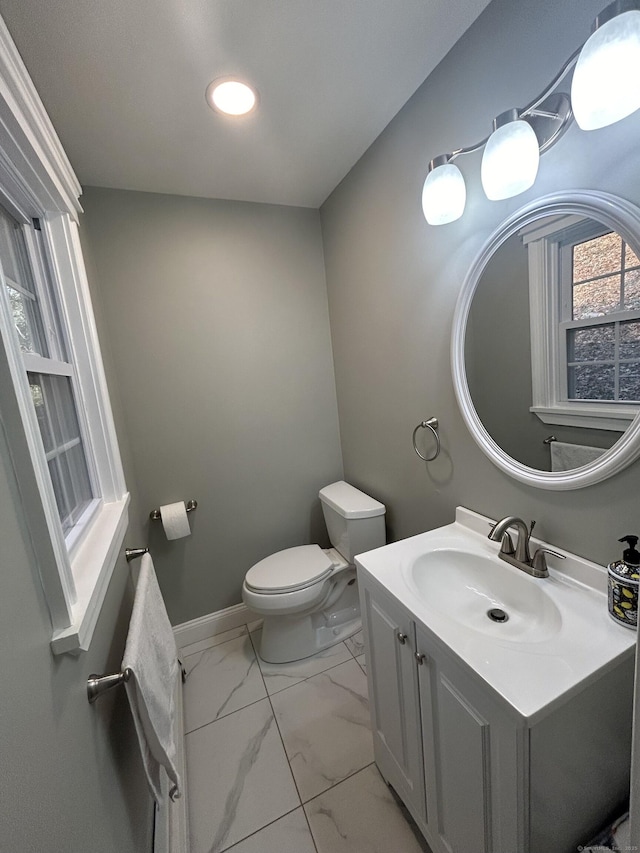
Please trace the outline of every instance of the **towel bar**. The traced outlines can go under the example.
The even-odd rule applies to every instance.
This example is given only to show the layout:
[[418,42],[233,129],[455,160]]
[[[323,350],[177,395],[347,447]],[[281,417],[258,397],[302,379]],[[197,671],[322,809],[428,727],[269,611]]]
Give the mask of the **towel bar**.
[[92,704],[104,693],[114,687],[129,681],[133,671],[128,667],[124,671],[118,673],[107,675],[102,675],[92,674],[88,677],[87,686],[88,702]]
[[[193,511],[197,509],[198,505],[197,500],[189,500],[186,504],[186,512],[188,513]],[[155,509],[150,512],[150,519],[155,520],[161,520],[161,514],[160,509]]]

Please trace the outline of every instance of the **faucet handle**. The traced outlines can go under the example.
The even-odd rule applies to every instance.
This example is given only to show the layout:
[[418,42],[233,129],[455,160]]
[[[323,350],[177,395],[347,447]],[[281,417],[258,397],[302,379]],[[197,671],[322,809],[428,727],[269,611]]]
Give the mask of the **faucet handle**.
[[548,575],[548,569],[546,561],[546,554],[550,554],[560,559],[566,559],[565,555],[563,555],[553,550],[546,548],[538,548],[533,557],[531,565],[534,570],[544,573],[544,577]]

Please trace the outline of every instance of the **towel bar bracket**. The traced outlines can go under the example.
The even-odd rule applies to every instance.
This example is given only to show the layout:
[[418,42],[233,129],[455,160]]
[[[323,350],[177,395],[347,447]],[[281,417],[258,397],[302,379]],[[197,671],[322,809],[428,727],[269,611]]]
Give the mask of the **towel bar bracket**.
[[142,556],[150,552],[148,548],[128,548],[125,550],[125,554],[127,562],[131,562],[132,560]]
[[101,675],[93,674],[88,677],[87,686],[88,702],[92,704],[103,694],[114,687],[129,681],[133,671],[128,667],[124,671],[118,673],[106,675]]

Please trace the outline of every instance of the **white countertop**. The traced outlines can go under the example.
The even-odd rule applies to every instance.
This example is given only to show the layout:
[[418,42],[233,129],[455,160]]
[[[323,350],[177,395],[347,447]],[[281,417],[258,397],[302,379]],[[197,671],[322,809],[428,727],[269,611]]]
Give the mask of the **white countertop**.
[[[490,519],[458,506],[455,523],[359,555],[356,559],[359,571],[368,574],[385,588],[427,629],[460,658],[517,712],[532,724],[623,659],[632,655],[636,642],[636,632],[618,624],[609,616],[607,602],[607,573],[606,568],[531,537],[531,548],[549,547],[565,556],[565,561],[548,555],[549,577],[541,579],[531,577],[497,557],[501,543],[488,540]],[[526,640],[517,635],[513,626],[492,623],[489,619],[472,627],[429,603],[414,582],[411,568],[416,559],[428,552],[451,549],[498,561],[503,569],[517,573],[525,596],[529,584],[538,588],[549,596],[561,616],[548,631],[543,625],[538,638],[535,630],[526,630]],[[494,606],[500,606],[500,589],[491,590]]]

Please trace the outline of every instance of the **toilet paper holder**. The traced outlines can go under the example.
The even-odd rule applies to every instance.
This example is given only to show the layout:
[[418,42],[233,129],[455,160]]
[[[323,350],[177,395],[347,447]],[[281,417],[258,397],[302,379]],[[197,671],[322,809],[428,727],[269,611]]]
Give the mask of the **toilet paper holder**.
[[[197,500],[189,500],[186,504],[186,512],[188,513],[193,511],[197,509],[198,505]],[[150,512],[150,519],[155,520],[160,520],[161,516],[160,509],[155,509]]]

